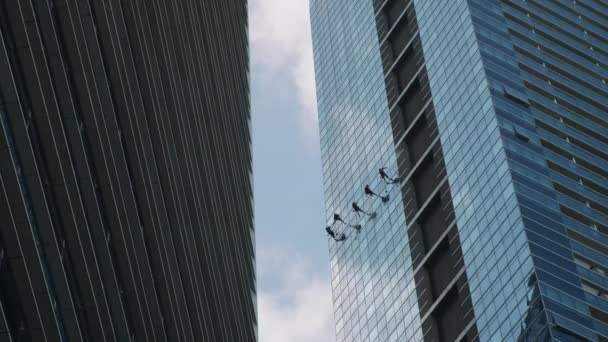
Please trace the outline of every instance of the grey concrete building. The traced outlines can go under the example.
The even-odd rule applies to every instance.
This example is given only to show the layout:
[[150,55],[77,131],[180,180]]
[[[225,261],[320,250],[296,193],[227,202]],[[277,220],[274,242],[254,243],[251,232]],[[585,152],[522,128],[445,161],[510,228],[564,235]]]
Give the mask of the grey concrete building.
[[20,0],[0,2],[0,341],[255,341],[257,333],[254,261],[248,65],[247,0],[174,1],[74,0]]

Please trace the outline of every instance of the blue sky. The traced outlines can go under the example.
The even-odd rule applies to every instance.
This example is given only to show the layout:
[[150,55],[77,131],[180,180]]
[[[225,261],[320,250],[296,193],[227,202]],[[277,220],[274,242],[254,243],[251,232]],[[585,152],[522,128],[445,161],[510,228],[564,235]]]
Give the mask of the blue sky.
[[322,186],[314,78],[308,9],[308,0],[250,0],[250,30],[252,113],[256,240],[258,289],[259,342],[334,342],[334,331],[326,238],[324,234]]

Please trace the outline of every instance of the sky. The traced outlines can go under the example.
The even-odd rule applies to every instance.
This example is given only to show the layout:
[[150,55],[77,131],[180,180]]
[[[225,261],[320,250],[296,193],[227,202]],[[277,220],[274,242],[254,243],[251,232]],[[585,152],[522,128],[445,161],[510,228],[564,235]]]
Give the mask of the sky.
[[331,295],[327,241],[324,231],[324,214],[314,72],[309,17],[308,0],[249,0],[251,71],[254,191],[258,292],[258,326],[260,342],[335,342],[335,336]]

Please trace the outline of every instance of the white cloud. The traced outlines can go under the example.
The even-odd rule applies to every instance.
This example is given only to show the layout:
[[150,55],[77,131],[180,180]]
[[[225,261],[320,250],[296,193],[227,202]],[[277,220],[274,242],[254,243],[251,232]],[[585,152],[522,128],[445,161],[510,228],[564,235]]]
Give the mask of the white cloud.
[[266,72],[270,72],[275,74],[284,73],[290,76],[297,91],[301,114],[299,120],[302,135],[310,146],[318,146],[318,125],[314,69],[308,0],[253,0],[251,4],[250,23],[250,34],[252,61],[253,65],[260,67]]
[[272,279],[272,289],[258,289],[258,308],[259,342],[334,342],[335,338],[331,291],[328,280],[313,272],[309,262],[286,248],[267,248],[258,250],[258,265],[257,269],[259,278],[267,277]]

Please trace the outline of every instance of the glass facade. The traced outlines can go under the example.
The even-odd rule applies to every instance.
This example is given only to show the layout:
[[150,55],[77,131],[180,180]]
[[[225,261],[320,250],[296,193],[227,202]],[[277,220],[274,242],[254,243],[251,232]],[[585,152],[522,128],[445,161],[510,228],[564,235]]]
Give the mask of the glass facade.
[[[469,4],[466,0],[445,2],[420,0],[415,2],[418,14],[421,40],[426,58],[431,87],[450,186],[452,191],[468,278],[470,283],[472,300],[474,305],[480,341],[511,339],[520,332],[521,319],[525,316],[530,299],[527,295],[533,267],[507,158],[493,103],[481,53]],[[534,322],[539,318],[535,317],[530,321]]]
[[[608,337],[608,116],[608,3],[598,0],[487,0],[337,1],[313,0],[311,8],[328,225],[335,211],[355,221],[358,216],[347,212],[352,201],[363,201],[361,186],[369,183],[382,190],[376,169],[385,165],[401,177],[401,190],[388,186],[392,200],[385,206],[372,198],[365,203],[379,214],[374,220],[362,222],[362,232],[343,242],[330,241],[332,280],[338,341],[446,340],[515,341],[607,341]],[[436,199],[452,210],[443,221],[444,235],[428,233],[434,226],[422,217],[435,217],[427,202]],[[460,324],[444,325],[445,317],[453,317],[448,298],[456,287],[456,300],[462,307],[472,306]],[[450,273],[451,282],[434,275],[448,261],[465,275]],[[449,244],[454,261],[441,253],[441,245]],[[436,180],[424,180],[428,169],[437,173]],[[423,168],[424,161],[430,158],[434,168]]]
[[[349,236],[344,244],[329,243],[336,325],[338,341],[383,341],[418,340],[422,338],[409,249],[402,201],[397,186],[387,186],[377,177],[379,165],[395,171],[397,164],[391,126],[387,119],[389,110],[384,84],[383,69],[375,24],[374,10],[371,2],[346,0],[313,0],[311,16],[316,71],[322,156],[327,218],[329,224],[334,213],[340,213],[345,221],[364,225],[358,236],[354,230],[343,225],[337,228]],[[377,213],[376,219],[360,218],[350,210],[353,200],[364,210]],[[387,194],[392,198],[385,206],[379,198],[365,196],[363,191],[366,184],[377,193]]]

